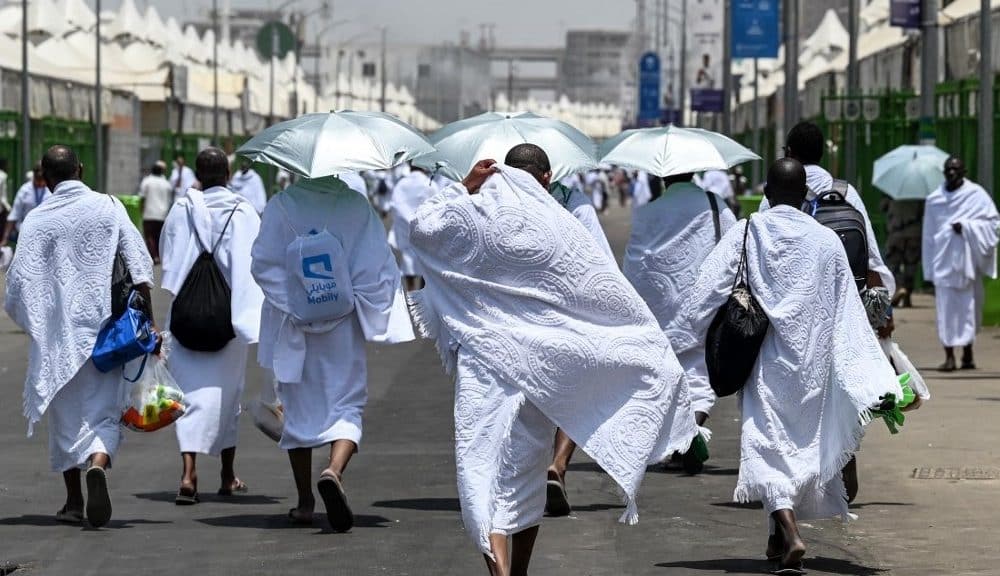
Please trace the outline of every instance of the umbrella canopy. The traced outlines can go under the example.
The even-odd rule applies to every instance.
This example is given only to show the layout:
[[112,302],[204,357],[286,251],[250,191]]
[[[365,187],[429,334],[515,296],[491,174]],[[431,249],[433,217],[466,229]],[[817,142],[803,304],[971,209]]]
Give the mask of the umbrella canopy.
[[950,155],[934,146],[920,145],[906,145],[897,148],[877,159],[874,164],[873,179],[872,184],[896,200],[922,200],[939,187],[944,180],[943,165]]
[[664,127],[628,130],[605,142],[601,147],[601,162],[642,170],[659,177],[713,170],[726,170],[731,167],[749,161],[761,159],[755,153],[724,135],[702,129],[668,126]]
[[477,116],[449,124],[430,136],[430,140],[438,151],[416,160],[417,165],[430,169],[437,169],[453,180],[462,180],[477,162],[484,159],[492,159],[502,162],[509,150],[518,144],[529,143],[537,145],[547,153],[553,173],[552,180],[556,181],[572,173],[594,168],[598,165],[594,156],[596,147],[592,140],[575,128],[563,122],[530,113],[506,113],[488,112]]
[[307,178],[318,178],[349,171],[388,169],[434,150],[425,137],[407,124],[389,115],[378,112],[336,111],[328,113],[314,113],[276,124],[259,133],[237,150],[237,154],[258,162],[273,165]]

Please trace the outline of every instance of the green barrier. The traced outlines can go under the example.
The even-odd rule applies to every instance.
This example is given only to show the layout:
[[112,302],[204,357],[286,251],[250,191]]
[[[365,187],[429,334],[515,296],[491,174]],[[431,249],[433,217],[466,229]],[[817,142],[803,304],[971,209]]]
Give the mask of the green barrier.
[[757,212],[764,197],[761,195],[748,195],[736,197],[740,205],[740,217],[744,218],[750,214]]
[[1000,279],[985,279],[985,299],[983,307],[983,326],[1000,326]]
[[130,219],[137,228],[142,232],[142,210],[141,206],[142,200],[140,196],[134,195],[118,195],[117,197],[125,207]]

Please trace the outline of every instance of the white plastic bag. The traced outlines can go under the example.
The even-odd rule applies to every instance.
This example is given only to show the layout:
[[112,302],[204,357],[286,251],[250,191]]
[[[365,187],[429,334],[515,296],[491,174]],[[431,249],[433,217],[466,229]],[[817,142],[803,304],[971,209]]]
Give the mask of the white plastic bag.
[[916,367],[902,351],[896,342],[890,339],[881,339],[880,342],[886,357],[890,359],[895,368],[897,375],[905,373],[909,373],[910,377],[909,385],[920,400],[922,402],[930,399],[929,389]]
[[[164,343],[161,349],[161,356],[150,355],[146,361],[145,366],[136,382],[123,381],[124,394],[121,424],[131,430],[142,432],[152,432],[168,426],[181,417],[186,410],[184,395],[167,368],[165,359],[169,349],[170,333],[163,333]],[[125,369],[125,375],[134,374],[141,363],[142,359],[131,362]]]
[[280,441],[284,424],[283,410],[277,395],[277,381],[272,375],[271,382],[263,387],[259,396],[251,411],[255,426],[270,439],[276,442]]

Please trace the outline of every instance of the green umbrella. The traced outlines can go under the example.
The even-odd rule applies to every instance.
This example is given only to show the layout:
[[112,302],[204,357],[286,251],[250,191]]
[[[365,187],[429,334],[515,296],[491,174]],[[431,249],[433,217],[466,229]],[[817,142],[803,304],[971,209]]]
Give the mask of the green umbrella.
[[939,187],[944,180],[943,167],[950,154],[934,146],[924,145],[905,145],[892,150],[875,161],[872,184],[896,200],[922,200]]
[[237,150],[237,154],[258,162],[273,165],[307,178],[319,178],[344,172],[387,169],[433,151],[433,147],[424,136],[407,124],[387,114],[376,112],[337,111],[328,113],[313,113],[273,125],[259,133]]

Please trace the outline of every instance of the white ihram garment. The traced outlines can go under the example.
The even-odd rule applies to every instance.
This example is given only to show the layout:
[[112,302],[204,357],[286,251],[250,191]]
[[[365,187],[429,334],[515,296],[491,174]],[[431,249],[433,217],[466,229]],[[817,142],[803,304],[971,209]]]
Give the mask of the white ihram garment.
[[571,190],[568,201],[565,207],[587,230],[593,238],[597,246],[610,260],[615,261],[615,257],[606,236],[596,211],[593,205],[587,198],[585,194],[579,190],[575,188]]
[[392,227],[389,234],[389,244],[399,252],[399,262],[400,272],[405,276],[418,276],[420,273],[415,263],[410,245],[410,224],[416,211],[423,202],[437,192],[428,175],[420,171],[415,170],[398,180],[393,188],[391,201]]
[[[861,197],[853,185],[848,184],[848,190],[846,200],[850,205],[860,212],[865,221],[869,260],[868,264],[869,270],[878,274],[890,295],[895,293],[896,288],[894,275],[889,271],[888,266],[884,263],[869,215]],[[810,201],[814,199],[817,192],[829,191],[832,187],[834,179],[830,173],[818,165],[806,165],[807,183],[809,190],[805,199]],[[762,200],[759,211],[763,212],[769,208],[769,202],[766,197]]]
[[[980,323],[984,292],[983,277],[997,278],[996,249],[1000,219],[992,199],[982,187],[966,179],[957,190],[950,192],[941,187],[928,197],[925,204],[922,245],[924,274],[935,286],[938,335],[944,347],[966,346],[973,343]],[[960,223],[963,231],[959,234],[953,230],[952,223]]]
[[[690,296],[698,276],[702,263],[716,245],[716,236],[712,210],[706,191],[691,182],[671,185],[660,198],[633,211],[632,231],[626,249],[623,266],[623,273],[650,308],[662,329],[666,330],[682,305]],[[684,369],[694,411],[709,414],[717,398],[709,383],[704,354],[691,351],[676,355]],[[724,234],[736,223],[735,217],[721,198],[716,198],[719,211],[720,233]]]
[[[242,394],[245,384],[246,359],[249,345],[257,342],[263,294],[251,276],[251,248],[261,223],[254,208],[247,200],[223,187],[213,187],[203,193],[192,189],[175,204],[165,222],[161,243],[163,270],[162,287],[176,297],[200,254],[218,244],[215,253],[215,260],[231,290],[231,310],[235,337],[219,352],[201,352],[188,349],[175,340],[168,362],[170,372],[184,393],[189,408],[176,424],[176,433],[180,451],[217,455],[224,449],[236,446],[238,439],[238,421]],[[231,214],[233,219],[225,226]]]
[[[414,336],[400,286],[399,271],[386,240],[384,227],[366,199],[335,177],[314,180],[301,179],[270,201],[263,215],[260,233],[253,247],[253,275],[265,294],[262,316],[258,360],[261,366],[274,372],[279,383],[279,396],[283,406],[285,422],[280,447],[286,449],[313,447],[344,439],[359,443],[362,435],[362,416],[367,397],[365,341],[391,343],[412,340]],[[307,332],[291,321],[286,284],[286,247],[297,237],[286,218],[286,213],[297,230],[305,231],[326,229],[340,240],[348,258],[356,309],[326,332]]]
[[248,200],[255,211],[258,215],[262,213],[267,203],[267,198],[266,189],[262,179],[258,173],[251,168],[246,171],[238,171],[232,177],[229,185],[231,190],[237,194]]
[[23,223],[17,251],[7,275],[5,311],[32,338],[24,393],[24,414],[28,420],[28,436],[45,411],[50,408],[50,446],[53,471],[61,471],[83,465],[93,452],[104,452],[113,457],[120,440],[119,372],[100,373],[90,361],[98,332],[111,316],[110,280],[116,253],[120,251],[136,285],[151,283],[153,265],[143,240],[121,204],[107,195],[95,193],[78,180],[59,183],[52,196],[32,211]]
[[626,507],[622,522],[637,522],[636,495],[647,465],[689,445],[697,430],[679,365],[653,315],[586,229],[526,172],[501,165],[499,171],[473,196],[457,183],[426,201],[417,212],[411,231],[411,241],[428,287],[411,294],[413,314],[424,336],[435,339],[447,372],[457,369],[455,420],[457,474],[465,528],[483,553],[490,554],[489,534],[514,534],[539,523],[543,510],[546,475],[554,427],[559,426],[609,473],[625,493]]
[[[763,501],[766,513],[791,508],[800,520],[840,515],[846,519],[848,511],[841,470],[859,446],[872,408],[885,393],[901,394],[898,381],[869,324],[840,241],[836,234],[796,208],[779,206],[753,217],[746,258],[751,290],[771,322],[752,373],[742,392],[741,464],[734,499],[740,502]],[[745,219],[731,229],[704,262],[699,279],[668,330],[671,341],[679,351],[703,350],[709,324],[731,293],[746,225]]]

